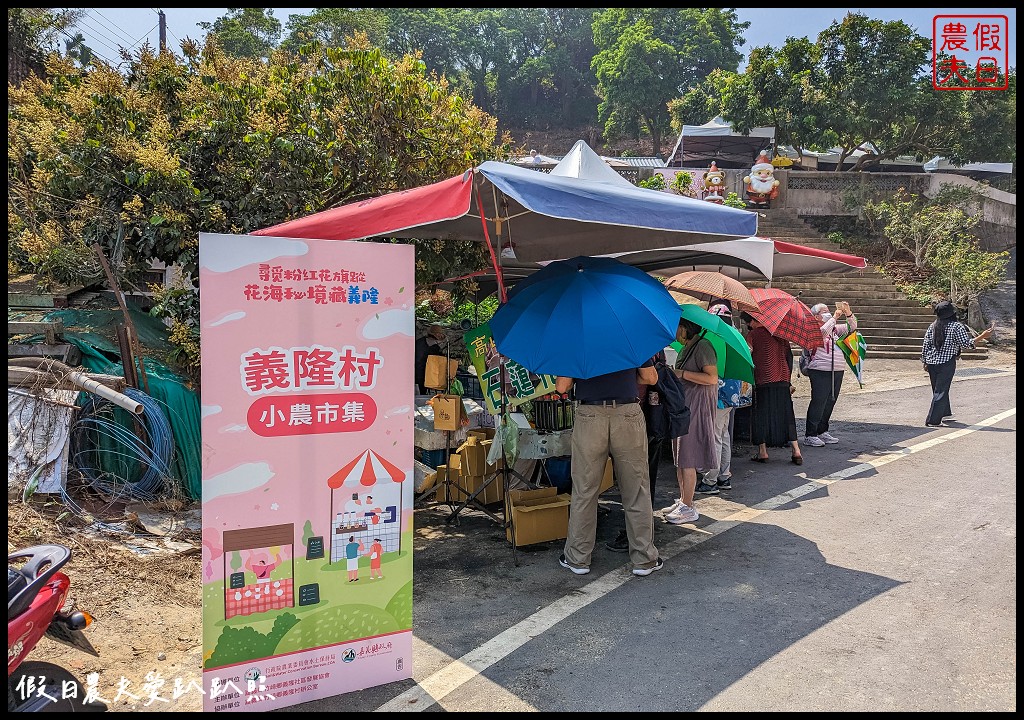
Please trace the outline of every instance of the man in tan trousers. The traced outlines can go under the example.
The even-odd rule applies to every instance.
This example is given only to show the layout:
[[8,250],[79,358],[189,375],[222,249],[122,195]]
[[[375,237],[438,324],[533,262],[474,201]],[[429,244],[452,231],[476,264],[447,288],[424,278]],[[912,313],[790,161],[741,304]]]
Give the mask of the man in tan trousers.
[[598,497],[607,459],[611,457],[622,500],[631,561],[634,575],[645,576],[661,568],[664,564],[653,541],[653,512],[649,486],[646,424],[637,396],[637,384],[655,385],[659,378],[651,360],[641,367],[623,370],[583,380],[564,377],[556,377],[556,392],[565,393],[575,384],[575,396],[579,406],[575,409],[571,456],[572,492],[567,540],[559,564],[578,575],[589,574],[592,553],[596,542]]

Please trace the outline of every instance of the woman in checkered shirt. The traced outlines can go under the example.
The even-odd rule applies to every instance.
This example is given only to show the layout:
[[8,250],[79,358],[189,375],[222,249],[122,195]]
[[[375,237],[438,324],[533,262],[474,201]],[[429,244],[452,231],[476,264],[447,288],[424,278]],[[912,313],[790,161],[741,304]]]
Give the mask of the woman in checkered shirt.
[[921,358],[925,369],[929,374],[933,394],[926,424],[930,427],[939,427],[943,421],[954,421],[949,400],[949,391],[956,368],[956,361],[963,349],[974,349],[976,340],[984,340],[991,336],[994,326],[986,329],[972,339],[968,328],[956,318],[956,308],[950,301],[942,301],[935,306],[934,311],[937,317],[927,330],[924,338]]

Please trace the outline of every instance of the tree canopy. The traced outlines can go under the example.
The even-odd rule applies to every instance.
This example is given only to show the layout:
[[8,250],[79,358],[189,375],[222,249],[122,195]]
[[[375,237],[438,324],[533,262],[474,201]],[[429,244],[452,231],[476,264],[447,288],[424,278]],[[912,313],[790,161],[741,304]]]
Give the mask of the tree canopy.
[[[9,271],[33,269],[63,281],[95,271],[90,245],[98,241],[131,283],[153,258],[193,269],[199,232],[244,233],[355,200],[425,184],[456,175],[486,159],[505,157],[510,148],[497,137],[496,120],[454,92],[412,55],[392,63],[375,47],[310,48],[300,57],[275,52],[268,61],[228,55],[211,35],[206,45],[186,47],[185,58],[142,48],[122,73],[102,63],[85,73],[69,60],[52,54],[45,79],[31,75],[19,89],[9,85]],[[437,241],[417,246],[418,282],[427,283],[481,267],[486,254],[478,244]]]
[[954,92],[933,90],[930,72],[931,39],[918,34],[902,21],[883,22],[859,13],[851,13],[822,32],[814,42],[806,38],[789,38],[781,48],[754,47],[745,72],[713,72],[703,83],[669,105],[675,127],[717,113],[730,120],[739,132],[762,125],[775,125],[779,142],[793,147],[798,151],[840,148],[839,168],[857,149],[869,149],[846,169],[862,170],[903,154],[927,159],[940,154],[957,163],[1015,158],[1015,70],[1010,73],[1011,89],[1004,92]]
[[714,70],[735,70],[743,56],[739,49],[744,43],[741,33],[750,24],[738,22],[735,11],[715,8],[635,9],[611,8],[600,13],[594,21],[594,41],[597,51],[591,63],[598,80],[597,92],[602,99],[599,109],[599,117],[608,135],[650,133],[654,155],[660,154],[662,137],[671,127],[668,103],[699,84]]

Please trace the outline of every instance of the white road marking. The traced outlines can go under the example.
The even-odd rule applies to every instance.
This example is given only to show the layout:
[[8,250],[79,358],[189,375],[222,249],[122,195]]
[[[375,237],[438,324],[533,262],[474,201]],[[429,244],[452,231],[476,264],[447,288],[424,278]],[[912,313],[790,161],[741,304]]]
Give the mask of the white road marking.
[[[611,571],[545,607],[422,680],[418,684],[379,707],[376,711],[424,711],[448,695],[556,624],[616,589],[635,577],[627,564]],[[853,477],[984,429],[1015,415],[1015,407],[966,427],[934,437],[844,469],[819,479],[811,479],[804,484],[750,507],[745,507],[703,528],[701,533],[690,533],[670,543],[659,551],[665,560],[739,525],[835,482]]]

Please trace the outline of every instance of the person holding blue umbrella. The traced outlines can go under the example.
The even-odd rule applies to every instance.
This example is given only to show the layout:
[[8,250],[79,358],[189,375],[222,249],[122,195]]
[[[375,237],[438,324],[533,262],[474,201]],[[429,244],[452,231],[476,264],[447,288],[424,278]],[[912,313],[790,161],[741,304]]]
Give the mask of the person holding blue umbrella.
[[551,263],[516,285],[507,302],[498,309],[489,323],[498,351],[535,373],[556,375],[556,392],[565,393],[574,388],[578,405],[574,411],[571,464],[572,486],[569,527],[560,565],[579,575],[588,574],[596,541],[598,497],[607,459],[611,457],[622,500],[633,574],[646,577],[664,566],[653,540],[653,513],[649,485],[646,424],[638,399],[638,384],[653,385],[659,380],[651,358],[672,341],[679,316],[678,306],[663,285],[642,271],[610,258],[582,256]]

